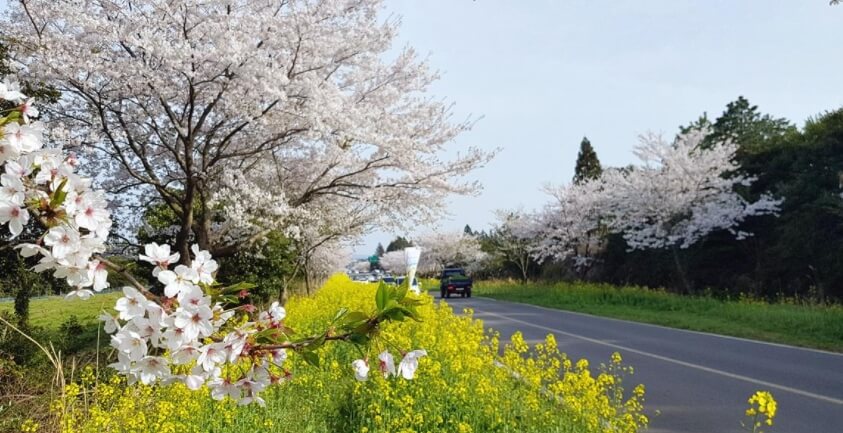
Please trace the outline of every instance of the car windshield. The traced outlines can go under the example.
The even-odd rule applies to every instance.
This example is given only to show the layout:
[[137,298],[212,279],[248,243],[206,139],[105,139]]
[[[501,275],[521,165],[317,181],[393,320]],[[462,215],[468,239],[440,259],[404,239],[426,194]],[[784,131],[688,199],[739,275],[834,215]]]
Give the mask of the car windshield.
[[444,270],[442,274],[443,277],[460,277],[460,276],[464,277],[465,275],[465,271],[461,269],[451,269],[447,270]]

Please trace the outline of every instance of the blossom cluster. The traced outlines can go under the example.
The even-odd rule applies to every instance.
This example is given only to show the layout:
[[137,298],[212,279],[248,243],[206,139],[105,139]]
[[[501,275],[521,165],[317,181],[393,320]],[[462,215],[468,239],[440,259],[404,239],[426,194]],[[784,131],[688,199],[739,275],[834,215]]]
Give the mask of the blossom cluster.
[[35,270],[39,272],[52,270],[55,277],[65,279],[74,290],[68,295],[86,298],[108,286],[106,269],[96,255],[105,251],[105,242],[112,224],[104,192],[91,190],[91,180],[74,173],[79,163],[73,154],[65,156],[60,149],[45,149],[43,145],[44,123],[34,120],[39,114],[32,98],[28,98],[22,93],[18,83],[7,78],[0,85],[0,102],[16,104],[6,117],[0,117],[0,163],[4,170],[0,178],[0,225],[6,225],[13,239],[21,236],[32,217],[36,218],[47,230],[35,243],[24,242],[17,246],[24,257],[41,256]]
[[[408,380],[412,380],[418,367],[418,359],[428,354],[424,349],[410,351],[404,354],[403,358],[396,371],[394,359],[392,355],[389,351],[384,351],[378,355],[378,368],[385,378],[392,376],[400,376]],[[370,369],[367,359],[357,359],[352,362],[352,369],[354,370],[355,378],[359,381],[367,381]]]
[[[99,318],[105,322],[105,331],[111,334],[111,346],[117,350],[118,361],[110,366],[126,376],[129,383],[181,382],[194,391],[206,383],[215,399],[229,397],[243,404],[253,402],[264,403],[258,394],[269,385],[283,378],[278,373],[287,357],[286,349],[262,350],[254,345],[254,334],[262,330],[281,329],[286,310],[276,302],[249,321],[221,332],[221,328],[236,314],[234,309],[224,310],[222,302],[213,302],[203,289],[215,284],[214,275],[219,266],[206,251],[200,250],[195,244],[192,248],[193,255],[190,266],[179,264],[170,269],[181,258],[178,253],[171,254],[169,246],[152,243],[146,246],[139,258],[154,265],[153,275],[163,285],[164,299],[160,304],[135,288],[125,287],[115,306],[116,316],[104,313]],[[224,371],[225,364],[234,364],[241,361],[249,366],[234,373]],[[180,366],[191,367],[182,374],[173,373]]]

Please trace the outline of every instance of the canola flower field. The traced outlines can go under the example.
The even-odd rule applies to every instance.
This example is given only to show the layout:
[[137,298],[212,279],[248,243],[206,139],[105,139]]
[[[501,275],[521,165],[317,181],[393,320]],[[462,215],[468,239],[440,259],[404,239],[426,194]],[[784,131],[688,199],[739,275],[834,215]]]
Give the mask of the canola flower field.
[[[399,432],[638,432],[649,423],[643,412],[644,387],[627,385],[631,371],[616,354],[604,364],[594,365],[585,360],[572,359],[560,353],[552,336],[532,348],[516,333],[505,347],[500,347],[498,335],[485,332],[482,323],[469,314],[457,315],[447,304],[437,305],[427,293],[421,296],[425,303],[418,309],[423,320],[386,324],[362,355],[357,347],[341,343],[330,344],[320,350],[320,366],[307,365],[302,358],[292,353],[288,361],[291,377],[265,394],[266,406],[239,406],[231,400],[214,401],[206,390],[188,391],[183,385],[159,386],[126,386],[117,375],[104,378],[90,367],[82,371],[75,382],[65,388],[65,397],[56,399],[51,408],[60,420],[59,431],[70,433],[121,432]],[[329,322],[338,308],[372,309],[376,286],[353,283],[344,275],[335,275],[312,297],[295,297],[287,303],[287,325],[302,335],[317,331]],[[425,348],[429,356],[422,358],[414,381],[385,379],[374,371],[367,382],[355,381],[350,368],[352,360],[365,356],[375,365],[378,353],[386,348],[396,352],[399,348]],[[28,431],[40,431],[39,426],[30,422],[22,427]]]

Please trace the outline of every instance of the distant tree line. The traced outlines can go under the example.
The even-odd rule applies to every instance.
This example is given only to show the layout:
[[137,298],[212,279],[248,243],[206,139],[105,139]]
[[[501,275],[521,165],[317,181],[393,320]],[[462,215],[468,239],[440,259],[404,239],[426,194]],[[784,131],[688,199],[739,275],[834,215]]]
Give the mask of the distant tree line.
[[[712,231],[686,248],[657,248],[633,250],[621,234],[604,234],[599,242],[580,242],[575,253],[563,260],[547,260],[540,263],[532,256],[512,254],[511,228],[506,215],[500,217],[492,231],[476,233],[489,257],[482,272],[491,277],[510,277],[520,279],[577,279],[668,288],[672,290],[696,292],[707,291],[725,294],[748,293],[766,297],[787,296],[804,296],[818,299],[843,298],[843,143],[843,110],[827,112],[808,120],[801,129],[786,119],[762,113],[744,97],[727,104],[725,111],[713,121],[705,115],[681,129],[681,133],[704,127],[709,133],[699,145],[701,150],[728,139],[738,145],[734,158],[742,175],[753,180],[748,187],[739,185],[734,189],[749,202],[766,193],[782,200],[777,214],[751,217],[741,222],[737,229],[752,235],[740,240],[727,230]],[[588,139],[584,138],[577,158],[574,183],[597,177],[603,171],[596,153]]]

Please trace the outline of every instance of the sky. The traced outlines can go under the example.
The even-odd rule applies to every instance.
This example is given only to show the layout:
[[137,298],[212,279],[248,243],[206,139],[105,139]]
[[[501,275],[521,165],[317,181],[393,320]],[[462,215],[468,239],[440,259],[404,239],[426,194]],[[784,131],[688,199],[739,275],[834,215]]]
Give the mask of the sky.
[[[455,103],[455,117],[482,116],[473,130],[456,139],[455,148],[468,145],[502,150],[490,164],[469,176],[485,185],[480,196],[450,200],[452,215],[443,218],[435,228],[439,230],[487,229],[494,220],[493,211],[500,208],[538,209],[550,200],[541,190],[548,183],[567,183],[571,179],[580,142],[587,135],[604,166],[624,166],[636,160],[631,152],[639,134],[650,131],[672,134],[705,112],[715,119],[729,102],[742,95],[762,111],[802,124],[807,118],[843,106],[843,90],[839,78],[843,70],[843,6],[831,7],[826,0],[694,0],[595,1],[387,0],[387,11],[403,17],[398,45],[409,44],[429,57],[429,63],[443,75],[430,91]],[[355,251],[360,255],[371,254],[379,241],[385,246],[395,234],[376,232],[365,238]]]
[[[397,46],[414,46],[443,77],[430,88],[430,94],[453,102],[455,120],[471,115],[479,119],[474,128],[453,142],[454,152],[469,145],[500,152],[492,162],[467,177],[483,184],[483,191],[475,197],[449,199],[451,215],[443,217],[436,226],[419,228],[417,232],[461,230],[467,223],[476,230],[490,228],[494,209],[538,209],[550,200],[542,191],[543,185],[566,183],[571,179],[580,141],[587,135],[604,166],[623,166],[635,161],[631,151],[641,133],[652,131],[671,135],[706,111],[712,119],[722,112],[726,104],[742,94],[763,111],[802,124],[807,118],[843,106],[843,87],[839,84],[843,66],[843,6],[830,7],[827,0],[553,0],[506,1],[500,0],[386,0],[386,15],[403,17]],[[373,232],[354,249],[357,256],[371,255],[379,241],[385,245],[399,233]]]

